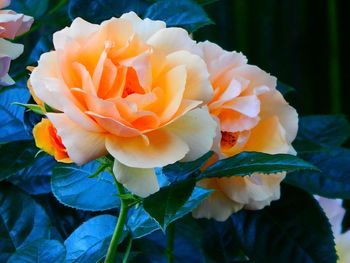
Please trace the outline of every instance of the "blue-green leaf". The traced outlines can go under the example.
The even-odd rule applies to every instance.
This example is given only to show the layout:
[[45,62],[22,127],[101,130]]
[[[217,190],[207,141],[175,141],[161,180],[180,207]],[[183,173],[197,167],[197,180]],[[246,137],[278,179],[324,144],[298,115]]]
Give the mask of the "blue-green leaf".
[[105,20],[109,19],[113,17],[119,17],[123,14],[128,12],[133,11],[139,15],[142,15],[145,11],[149,4],[145,1],[139,0],[135,0],[131,1],[127,0],[117,0],[119,1],[111,0],[97,0],[93,1],[79,0],[70,0],[69,5],[69,15],[72,20],[77,17],[81,17],[92,23],[100,23]]
[[304,138],[322,145],[335,146],[339,146],[343,144],[350,136],[350,124],[344,115],[316,115],[312,116],[308,116],[300,118],[299,125],[298,138]]
[[110,241],[116,225],[117,219],[116,217],[109,215],[101,215],[93,218],[84,223],[80,226],[68,237],[64,243],[67,252],[66,261],[68,263],[72,262],[77,263],[86,263],[97,262],[105,257]]
[[99,177],[89,178],[99,167],[99,162],[93,161],[80,167],[73,164],[61,164],[55,167],[53,171],[51,184],[53,193],[58,200],[63,204],[78,209],[92,211],[106,210],[120,206],[119,205],[119,199],[117,195],[117,192],[113,177],[110,173],[106,172],[101,173]]
[[241,211],[231,216],[231,219],[236,233],[236,237],[250,259],[257,263],[273,262],[296,263],[335,263],[337,259],[334,240],[329,222],[327,218],[315,199],[310,195],[300,190],[290,187],[282,187],[282,198],[278,201],[272,203],[271,206],[259,211]]
[[15,252],[18,249],[39,239],[48,239],[50,234],[50,224],[49,219],[43,208],[39,205],[29,196],[23,193],[23,192],[9,184],[1,183],[0,188],[0,262],[6,262],[9,256]]
[[0,181],[10,177],[17,174],[21,170],[28,167],[35,162],[35,155],[37,154],[38,150],[32,141],[19,141],[5,144],[0,146],[0,151],[7,154],[0,155]]
[[311,193],[321,195],[330,198],[339,198],[350,199],[350,150],[345,148],[336,147],[330,149],[327,151],[311,154],[306,154],[302,156],[311,163],[317,166],[321,171],[317,171],[299,172],[288,174],[285,180],[288,183],[303,189]]
[[0,121],[1,125],[0,134],[0,144],[9,142],[14,141],[27,140],[31,138],[26,132],[23,122],[24,108],[13,104],[13,102],[26,103],[30,96],[28,91],[26,88],[10,86],[11,87],[0,87]]
[[[133,209],[130,213],[127,224],[133,238],[141,238],[161,228],[157,220],[150,215],[141,205],[137,209]],[[158,219],[164,221],[164,228],[172,222],[184,216],[189,213],[201,203],[205,199],[212,193],[212,190],[204,189],[199,187],[195,187],[192,193],[188,199],[175,213],[169,209],[168,211],[163,213],[169,213],[163,215],[164,219]],[[156,212],[153,208],[154,213]]]
[[42,16],[46,11],[48,7],[49,1],[50,0],[22,0],[20,1],[12,1],[10,7],[10,9],[16,10],[17,12],[22,13],[26,15],[32,16],[36,18]]
[[284,96],[292,92],[295,92],[295,89],[292,87],[286,84],[279,81],[277,83],[277,87],[276,87],[279,92]]
[[191,195],[195,186],[194,180],[188,180],[170,185],[162,188],[154,194],[144,199],[143,204],[144,208],[159,224],[163,231],[164,231],[169,224],[174,220],[175,216],[180,208],[184,205]]
[[189,178],[200,169],[213,154],[213,152],[209,152],[196,160],[191,162],[177,162],[173,164],[168,165],[162,168],[162,174],[167,177],[168,181],[171,182],[181,181],[185,180]]
[[232,157],[221,160],[210,166],[200,175],[200,179],[206,178],[217,177],[238,176],[242,176],[249,175],[256,172],[268,174],[271,173],[275,173],[285,171],[314,170],[318,170],[316,167],[297,157],[292,155],[284,154],[277,154],[273,155],[259,152],[243,152],[239,154]]
[[129,229],[131,235],[134,239],[143,237],[161,228],[160,227],[158,223],[158,222],[147,213],[142,206],[138,206],[137,208],[133,208],[129,213],[129,215],[127,223],[128,231]]
[[44,262],[53,263],[64,263],[66,253],[65,248],[61,243],[56,240],[47,240],[41,239],[43,240],[38,240],[31,243],[17,250],[9,259],[6,263],[40,263]]
[[160,20],[165,21],[168,27],[172,27],[174,26],[178,27],[182,27],[191,32],[195,31],[203,26],[208,25],[213,23],[204,10],[201,6],[191,0],[179,0],[175,1],[169,0],[165,0],[161,1],[158,1],[149,7],[145,15],[147,17],[154,20]]
[[57,165],[57,163],[54,158],[44,153],[37,156],[32,164],[29,166],[20,170],[8,179],[11,183],[17,186],[26,192],[33,195],[45,194],[51,192],[51,177],[53,168]]

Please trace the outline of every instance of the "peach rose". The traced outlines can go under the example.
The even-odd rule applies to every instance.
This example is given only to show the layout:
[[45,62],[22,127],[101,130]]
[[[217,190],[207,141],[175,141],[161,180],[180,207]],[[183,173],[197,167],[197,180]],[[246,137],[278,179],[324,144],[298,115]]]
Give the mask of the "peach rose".
[[204,105],[210,101],[213,92],[205,62],[199,55],[201,51],[185,30],[178,28],[166,28],[164,22],[147,19],[142,20],[132,11],[118,18],[113,18],[99,25],[89,23],[80,18],[75,19],[72,25],[54,34],[53,39],[55,50],[42,55],[37,66],[31,74],[30,80],[34,92],[38,98],[62,113],[48,113],[47,116],[56,128],[71,160],[80,165],[109,153],[115,158],[114,172],[118,181],[122,183],[132,192],[143,197],[157,191],[159,187],[153,168],[167,165],[180,160],[187,161],[197,159],[211,149],[215,134],[216,124]]
[[[17,58],[23,51],[23,45],[19,44],[15,44],[8,41],[3,38],[11,39],[28,31],[30,27],[33,22],[33,18],[22,14],[18,14],[11,10],[0,10],[0,86],[5,86],[14,84],[14,81],[9,77],[8,72],[10,65],[11,61]],[[0,0],[0,9],[6,7],[10,4],[10,0]]]
[[[208,104],[209,111],[220,122],[221,137],[218,144],[214,148],[218,159],[229,157],[244,151],[255,151],[273,154],[282,153],[296,154],[291,144],[297,134],[298,118],[296,111],[286,102],[281,94],[276,89],[276,79],[257,67],[247,64],[247,58],[240,53],[225,51],[215,44],[208,42],[198,44],[203,50],[203,57],[208,66],[210,77],[214,90],[214,97]],[[243,208],[250,209],[261,209],[280,197],[280,182],[285,178],[285,173],[269,174],[269,175],[256,173],[250,176],[207,179],[198,182],[203,187],[217,190],[193,212],[195,218],[214,218],[220,221],[224,221],[233,213]]]
[[336,249],[338,256],[338,263],[350,263],[350,250],[349,252],[350,244],[350,230],[349,230],[342,234],[342,222],[344,218],[345,214],[345,210],[342,206],[342,200],[338,199],[329,199],[322,197],[318,197],[314,197],[317,199],[320,205],[323,209],[330,222],[335,240],[336,245]]
[[67,151],[65,147],[62,143],[61,138],[57,134],[56,128],[52,125],[51,121],[45,118],[40,121],[33,129],[33,134],[35,141],[37,147],[49,154],[53,156],[57,161],[65,163],[70,163],[72,162],[67,155]]

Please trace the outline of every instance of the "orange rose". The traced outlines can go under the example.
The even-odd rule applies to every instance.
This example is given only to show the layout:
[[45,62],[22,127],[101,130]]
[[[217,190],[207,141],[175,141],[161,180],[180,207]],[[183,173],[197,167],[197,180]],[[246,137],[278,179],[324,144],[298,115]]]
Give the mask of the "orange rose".
[[33,133],[35,140],[36,146],[54,157],[57,161],[65,163],[70,163],[72,162],[69,157],[66,149],[62,142],[61,138],[57,134],[57,132],[55,128],[52,124],[49,119],[42,119],[33,129]]
[[215,134],[216,123],[212,119],[206,107],[201,106],[210,101],[213,93],[205,63],[199,55],[201,51],[185,30],[178,28],[166,28],[164,22],[147,19],[141,20],[135,13],[131,12],[119,18],[113,18],[98,25],[89,23],[79,18],[75,19],[72,25],[54,34],[53,39],[55,50],[42,55],[37,66],[32,73],[30,79],[34,92],[39,99],[63,113],[48,113],[47,117],[51,120],[63,142],[72,161],[80,165],[109,153],[116,159],[114,169],[116,178],[134,193],[144,197],[158,190],[159,186],[153,168],[167,165],[180,160],[188,161],[196,159],[210,150]]
[[[209,42],[199,43],[203,51],[203,57],[208,66],[211,80],[214,90],[214,97],[208,104],[209,112],[217,118],[220,124],[221,138],[218,145],[214,145],[214,150],[217,154],[217,158],[221,159],[232,156],[243,151],[255,151],[273,154],[282,153],[296,154],[291,144],[296,135],[298,126],[298,117],[295,109],[288,105],[281,94],[276,89],[276,79],[257,67],[247,64],[247,58],[240,53],[225,51],[215,44]],[[285,178],[285,173],[269,174],[269,175],[256,173],[250,176],[240,177],[231,177],[216,179],[206,179],[199,182],[200,186],[217,190],[192,213],[197,218],[205,217],[221,221],[225,220],[233,213],[243,208],[250,209],[261,209],[280,197],[280,182]]]

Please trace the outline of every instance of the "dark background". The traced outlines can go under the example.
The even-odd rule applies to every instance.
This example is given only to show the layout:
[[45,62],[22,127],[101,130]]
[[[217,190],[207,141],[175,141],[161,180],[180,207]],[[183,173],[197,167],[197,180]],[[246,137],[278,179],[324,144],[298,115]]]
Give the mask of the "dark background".
[[246,55],[250,64],[255,64],[275,76],[282,82],[294,87],[298,92],[289,95],[288,100],[297,108],[299,113],[303,115],[312,114],[319,114],[342,113],[350,117],[350,106],[348,102],[349,94],[348,85],[350,81],[350,76],[348,68],[350,42],[349,38],[350,34],[350,1],[324,0],[313,1],[309,0],[220,0],[204,7],[216,25],[206,26],[195,33],[195,37],[198,41],[207,39],[217,43],[226,49],[240,51]]

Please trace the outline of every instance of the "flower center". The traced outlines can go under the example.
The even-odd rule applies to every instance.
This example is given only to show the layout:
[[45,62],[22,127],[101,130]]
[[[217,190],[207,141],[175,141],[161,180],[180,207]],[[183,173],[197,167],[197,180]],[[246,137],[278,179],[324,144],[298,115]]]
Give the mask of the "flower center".
[[139,82],[138,77],[136,71],[132,68],[128,68],[126,76],[124,88],[122,96],[124,98],[128,96],[129,95],[136,93],[141,94],[145,94],[145,93]]
[[231,148],[235,145],[238,137],[238,132],[221,132],[222,137],[221,138],[221,147],[226,149]]

